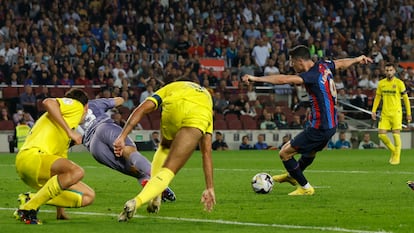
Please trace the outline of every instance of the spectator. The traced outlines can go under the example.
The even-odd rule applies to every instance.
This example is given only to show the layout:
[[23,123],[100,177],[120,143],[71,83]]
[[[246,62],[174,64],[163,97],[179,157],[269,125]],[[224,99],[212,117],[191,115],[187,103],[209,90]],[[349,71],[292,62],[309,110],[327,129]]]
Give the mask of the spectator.
[[339,138],[335,143],[335,148],[338,149],[351,149],[352,147],[350,141],[346,140],[346,136],[345,132],[340,132],[339,134]]
[[257,114],[255,108],[252,106],[250,106],[249,102],[245,102],[244,106],[243,107],[240,111],[240,114],[243,115],[247,115],[252,117],[252,118],[256,117]]
[[240,150],[249,150],[254,149],[252,145],[250,144],[249,137],[246,135],[245,134],[242,138],[242,142],[239,147]]
[[257,97],[257,93],[256,93],[254,85],[251,83],[249,83],[247,87],[247,92],[246,94],[248,98],[248,101],[256,101]]
[[9,64],[7,63],[6,62],[5,56],[1,56],[0,54],[0,83],[5,84],[9,84],[10,81],[9,78],[11,72],[11,68]]
[[337,128],[340,130],[345,130],[349,129],[348,123],[346,122],[345,115],[343,112],[339,112],[341,113],[338,113],[338,123]]
[[124,127],[124,126],[126,122],[122,117],[121,112],[120,114],[117,110],[115,113],[114,111],[112,115],[111,116],[112,120],[113,118],[114,123],[120,126],[120,127]]
[[291,140],[291,134],[287,134],[282,137],[282,142],[280,146],[279,145],[278,149],[281,149],[285,144]]
[[299,115],[294,115],[293,118],[292,122],[290,122],[289,127],[291,129],[303,129],[304,127],[301,121],[301,119]]
[[141,93],[139,103],[141,103],[148,97],[153,95],[154,93],[154,89],[152,85],[148,84],[146,86],[146,90]]
[[212,144],[212,149],[215,150],[221,151],[222,150],[228,150],[229,148],[227,144],[224,140],[223,134],[220,132],[216,132],[215,135],[215,140]]
[[268,145],[265,141],[265,135],[263,134],[259,134],[257,137],[257,141],[254,145],[254,149],[259,150],[265,150],[269,149],[269,147]]
[[[367,95],[363,93],[363,91],[361,87],[357,87],[355,95],[354,94],[351,100],[350,99],[351,104],[363,109],[368,109],[368,99]],[[367,114],[362,112],[358,112],[353,114],[355,118],[362,119],[367,119],[371,117]]]
[[0,121],[3,121],[12,120],[12,118],[7,108],[3,107],[1,110],[1,116]]
[[272,116],[271,113],[267,113],[264,115],[264,119],[260,124],[260,129],[262,129],[273,130],[277,128],[277,127],[276,123],[272,120]]
[[289,128],[289,124],[288,124],[286,115],[282,112],[280,115],[280,119],[276,121],[277,128],[280,129],[287,129]]
[[151,137],[150,142],[153,147],[154,152],[155,151],[157,150],[160,143],[160,137],[159,132],[155,131],[151,133]]
[[121,92],[121,96],[124,100],[124,104],[123,102],[122,106],[126,107],[130,110],[134,109],[135,107],[133,100],[129,98],[129,94],[128,90],[125,90]]
[[[256,66],[260,69],[260,70],[262,73],[264,69],[266,64],[267,64],[267,60],[270,56],[269,49],[264,43],[263,39],[259,38],[255,41],[257,41],[257,45],[255,45],[252,51],[252,54],[251,54],[255,61]],[[273,64],[274,66],[274,61]]]
[[41,92],[36,95],[36,100],[38,101],[42,101],[47,98],[52,98],[49,92],[49,88],[45,85],[46,86],[42,86]]
[[31,115],[30,114],[25,112],[24,114],[23,112],[23,119],[25,122],[29,127],[33,127],[33,126],[35,122]]
[[224,99],[220,92],[215,92],[213,98],[213,108],[217,113],[221,113],[224,114],[224,110],[228,108],[229,103],[228,101]]
[[22,119],[21,119],[15,128],[14,135],[15,145],[17,148],[17,150],[20,150],[21,147],[25,141],[31,129],[31,125],[30,127],[26,122],[24,118]]
[[347,94],[345,89],[338,89],[337,92],[338,90],[337,100],[342,108],[344,109],[348,109],[349,111],[350,107],[345,104],[350,104],[350,99],[351,99],[349,95]]
[[[37,100],[36,102],[36,97],[33,92],[33,88],[29,85],[27,85],[24,87],[24,91],[19,97],[19,102],[22,107],[24,111],[30,113],[31,116],[37,116],[37,110],[36,106]],[[15,122],[16,124],[19,122]]]
[[372,149],[380,147],[375,142],[371,141],[370,136],[370,134],[369,133],[365,133],[364,132],[363,137],[362,141],[359,144],[358,149]]

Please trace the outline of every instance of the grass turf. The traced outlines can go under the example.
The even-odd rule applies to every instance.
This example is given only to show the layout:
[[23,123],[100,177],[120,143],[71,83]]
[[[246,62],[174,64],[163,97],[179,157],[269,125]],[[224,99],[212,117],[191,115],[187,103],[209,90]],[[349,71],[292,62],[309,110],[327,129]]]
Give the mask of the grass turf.
[[[0,154],[0,233],[17,232],[108,232],[239,232],[365,232],[412,232],[414,210],[413,206],[414,194],[404,182],[414,178],[412,167],[414,163],[413,150],[403,150],[401,164],[396,167],[388,164],[389,152],[385,150],[327,150],[319,153],[313,164],[304,173],[317,192],[312,196],[293,197],[286,194],[295,189],[288,184],[276,184],[272,192],[268,194],[255,194],[251,189],[250,180],[257,172],[267,172],[273,175],[284,171],[276,151],[234,151],[214,152],[215,186],[217,204],[213,212],[209,213],[204,212],[200,199],[204,186],[204,181],[200,155],[197,151],[170,184],[177,196],[177,201],[164,203],[159,214],[147,214],[145,208],[139,209],[135,218],[126,223],[117,223],[117,216],[126,200],[135,196],[141,189],[133,178],[125,176],[98,163],[87,153],[72,153],[68,156],[87,171],[83,181],[96,190],[96,199],[93,205],[83,208],[66,210],[72,220],[64,221],[55,221],[55,208],[50,206],[42,206],[38,216],[44,223],[39,226],[29,226],[15,220],[11,215],[17,206],[17,195],[22,192],[33,191],[20,181],[15,171],[13,154]],[[152,152],[144,152],[150,159]]]

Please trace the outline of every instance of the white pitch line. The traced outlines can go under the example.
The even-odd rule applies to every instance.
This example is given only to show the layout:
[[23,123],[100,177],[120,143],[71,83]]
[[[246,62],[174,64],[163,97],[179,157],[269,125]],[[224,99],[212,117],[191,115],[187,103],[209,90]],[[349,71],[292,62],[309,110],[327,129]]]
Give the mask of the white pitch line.
[[[373,171],[351,170],[316,170],[308,169],[307,168],[306,173],[333,173],[354,174],[389,174],[410,175],[414,175],[414,172],[406,171]],[[259,169],[247,169],[239,168],[241,169],[223,168],[214,168],[214,171],[235,172],[235,171],[242,172],[254,172],[258,170]],[[83,168],[92,169],[109,169],[105,166],[82,166]],[[280,170],[272,168],[263,168],[260,170],[267,171],[272,171],[277,170],[275,171],[285,172],[284,170]],[[15,167],[15,165],[13,164],[0,164],[0,167]],[[180,170],[200,170],[203,168],[184,168]]]
[[[250,222],[244,222],[221,220],[212,220],[206,219],[186,218],[172,217],[152,216],[144,216],[135,214],[134,218],[154,218],[163,220],[176,221],[188,222],[207,223],[230,225],[246,226],[265,227],[275,228],[292,229],[314,230],[327,231],[343,232],[356,233],[391,233],[393,232],[382,231],[384,230],[378,231],[371,231],[351,229],[336,227],[328,227],[306,226],[297,225],[277,224],[256,223]],[[94,216],[106,216],[117,217],[117,214],[113,214],[93,212],[85,212],[71,211],[67,211],[68,214],[72,214]],[[14,211],[14,208],[4,208],[0,207],[0,210],[9,211]],[[42,210],[42,212],[53,213],[56,211],[48,210]]]

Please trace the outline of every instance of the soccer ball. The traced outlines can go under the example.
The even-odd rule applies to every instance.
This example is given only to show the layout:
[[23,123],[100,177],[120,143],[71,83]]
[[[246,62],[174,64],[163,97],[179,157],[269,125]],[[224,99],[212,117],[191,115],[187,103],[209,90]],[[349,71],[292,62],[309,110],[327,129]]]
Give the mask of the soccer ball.
[[270,192],[272,190],[274,183],[271,175],[267,173],[262,173],[264,172],[260,173],[259,173],[254,176],[253,177],[251,183],[253,190],[256,193],[262,194],[266,194]]

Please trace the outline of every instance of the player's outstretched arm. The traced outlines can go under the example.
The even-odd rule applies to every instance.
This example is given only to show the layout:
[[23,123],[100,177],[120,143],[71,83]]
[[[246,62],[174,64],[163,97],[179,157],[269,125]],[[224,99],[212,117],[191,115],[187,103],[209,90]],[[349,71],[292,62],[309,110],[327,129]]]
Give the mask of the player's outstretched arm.
[[202,194],[201,201],[204,205],[205,210],[210,212],[213,208],[216,203],[215,196],[213,177],[213,173],[212,150],[212,135],[208,133],[204,134],[200,142],[200,147],[202,155],[203,161],[203,166],[204,174],[205,178],[206,188]]
[[334,61],[336,70],[337,69],[346,69],[352,65],[357,64],[368,64],[373,62],[374,61],[370,58],[365,56],[366,55],[362,55],[354,58],[346,58],[335,60]]
[[128,135],[139,122],[142,119],[143,115],[147,114],[150,112],[154,111],[156,106],[155,103],[149,100],[145,100],[145,101],[135,108],[131,115],[129,117],[121,133],[113,143],[115,155],[119,157],[122,156],[122,152],[124,147],[125,147],[125,140]]
[[275,84],[277,85],[282,84],[302,84],[303,80],[300,76],[296,75],[284,75],[286,74],[271,75],[259,77],[247,74],[242,77],[242,81],[246,83],[247,84],[249,84],[249,82],[261,82]]

